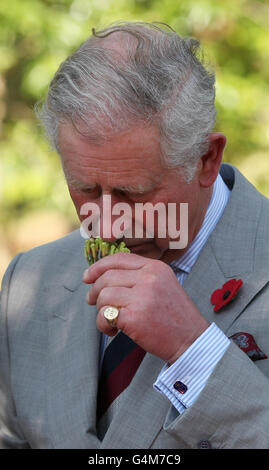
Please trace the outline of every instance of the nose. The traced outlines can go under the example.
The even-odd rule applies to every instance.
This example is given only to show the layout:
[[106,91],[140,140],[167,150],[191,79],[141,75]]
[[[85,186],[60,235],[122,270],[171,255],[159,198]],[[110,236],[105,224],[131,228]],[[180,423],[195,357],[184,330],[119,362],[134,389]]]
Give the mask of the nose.
[[103,194],[100,198],[100,203],[99,207],[100,211],[100,235],[104,241],[113,242],[120,239],[124,236],[131,234],[132,220],[132,208],[130,204],[123,200],[123,198],[117,195],[111,194]]

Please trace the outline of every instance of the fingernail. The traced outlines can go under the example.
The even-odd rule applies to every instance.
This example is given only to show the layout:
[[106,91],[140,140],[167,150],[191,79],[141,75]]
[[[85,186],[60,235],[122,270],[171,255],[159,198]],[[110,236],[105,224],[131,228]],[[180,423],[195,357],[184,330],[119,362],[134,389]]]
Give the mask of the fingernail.
[[88,269],[86,269],[83,274],[83,281],[87,280],[88,274]]

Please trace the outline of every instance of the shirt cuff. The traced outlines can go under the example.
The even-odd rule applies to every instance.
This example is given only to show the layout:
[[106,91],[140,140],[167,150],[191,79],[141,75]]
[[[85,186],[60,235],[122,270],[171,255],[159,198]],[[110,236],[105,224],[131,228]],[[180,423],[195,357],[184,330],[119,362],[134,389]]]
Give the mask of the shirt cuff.
[[227,349],[230,343],[229,338],[219,329],[215,323],[212,323],[195,341],[178,359],[177,361],[170,366],[166,364],[162,369],[153,386],[156,390],[166,395],[180,414],[187,408],[191,406],[200,394],[213,370]]

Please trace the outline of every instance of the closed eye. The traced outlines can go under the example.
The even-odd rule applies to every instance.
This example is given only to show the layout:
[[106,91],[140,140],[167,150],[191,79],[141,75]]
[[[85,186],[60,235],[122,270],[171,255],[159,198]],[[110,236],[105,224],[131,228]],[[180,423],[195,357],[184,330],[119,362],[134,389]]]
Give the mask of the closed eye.
[[142,199],[146,197],[149,193],[149,191],[147,191],[141,192],[143,191],[138,192],[127,190],[117,189],[119,190],[115,190],[115,192],[116,194],[121,196],[126,197],[133,200]]
[[102,192],[101,188],[97,185],[85,185],[81,184],[81,185],[74,184],[70,184],[75,190],[80,192],[81,193],[86,196],[96,197],[100,196],[101,192]]

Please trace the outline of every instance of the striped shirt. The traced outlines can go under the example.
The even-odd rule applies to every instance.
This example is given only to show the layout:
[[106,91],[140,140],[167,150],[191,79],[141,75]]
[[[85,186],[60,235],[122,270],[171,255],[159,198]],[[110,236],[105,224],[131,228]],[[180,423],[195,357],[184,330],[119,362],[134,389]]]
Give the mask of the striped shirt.
[[201,227],[196,237],[192,242],[183,256],[177,260],[171,262],[170,265],[176,272],[179,281],[182,284],[194,265],[199,255],[209,236],[216,226],[220,218],[221,217],[229,199],[230,191],[219,174],[214,184],[211,199]]
[[[217,327],[213,322],[180,357],[177,361],[170,366],[165,364],[153,386],[157,390],[166,395],[178,412],[181,414],[184,410],[192,405],[204,387],[207,380],[220,359],[230,344],[230,341],[224,333]],[[190,272],[208,238],[214,229],[220,218],[227,204],[231,192],[223,181],[219,174],[214,184],[212,196],[202,225],[198,234],[188,248],[186,252],[181,258],[170,263],[170,264],[182,286],[184,281]],[[182,382],[187,387],[187,391],[183,394],[179,393],[174,387],[174,383],[178,381]]]

